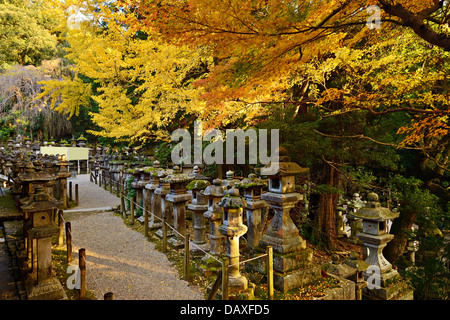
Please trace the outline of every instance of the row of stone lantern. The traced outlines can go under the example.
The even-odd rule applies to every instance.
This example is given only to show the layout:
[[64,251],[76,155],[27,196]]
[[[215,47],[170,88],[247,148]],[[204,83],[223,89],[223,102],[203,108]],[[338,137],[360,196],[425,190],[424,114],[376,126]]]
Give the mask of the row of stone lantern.
[[67,299],[65,292],[61,284],[52,273],[52,236],[58,234],[59,229],[53,221],[55,209],[63,209],[67,203],[67,178],[71,176],[68,170],[68,162],[61,156],[59,160],[54,157],[29,157],[22,153],[18,152],[13,154],[10,176],[14,184],[11,189],[19,208],[23,215],[23,232],[24,240],[21,253],[19,253],[19,261],[23,275],[28,300],[39,299]]
[[[204,177],[195,172],[190,176],[179,172],[179,168],[162,169],[156,161],[151,171],[150,181],[145,186],[146,197],[151,201],[144,201],[148,210],[157,217],[164,217],[169,225],[173,225],[179,236],[172,244],[178,248],[184,245],[180,238],[186,232],[185,209],[186,202],[191,201],[188,207],[193,213],[194,244],[193,248],[197,253],[208,252],[203,259],[207,268],[210,262],[214,263],[215,259],[208,259],[212,256],[222,257],[222,242],[226,237],[227,247],[227,255],[230,261],[230,277],[242,280],[236,280],[236,290],[244,292],[248,289],[238,273],[239,247],[239,238],[248,232],[247,241],[255,253],[265,250],[265,246],[272,246],[276,255],[274,267],[276,273],[275,286],[284,292],[320,276],[320,267],[311,264],[312,252],[306,248],[305,242],[300,236],[297,228],[289,217],[289,212],[301,198],[301,194],[295,193],[295,175],[308,172],[294,163],[283,153],[280,158],[279,170],[269,177],[269,192],[261,193],[267,184],[264,180],[257,178],[255,174],[250,174],[248,178],[241,180],[234,178],[232,171],[227,173],[226,179],[215,179],[211,183]],[[276,213],[264,235],[263,228],[267,219],[269,205]],[[209,249],[205,237],[206,230],[205,219],[209,221]],[[305,280],[299,281],[305,274],[314,274]],[[238,187],[243,191],[243,198],[239,193]],[[304,271],[294,274],[293,269]],[[245,213],[247,227],[243,222]],[[156,235],[163,236],[159,230]],[[234,280],[229,283],[231,287]]]
[[[147,169],[150,174],[149,182],[144,187],[144,198],[150,199],[144,202],[151,213],[158,217],[165,217],[167,223],[172,224],[179,235],[172,243],[177,247],[183,246],[180,236],[186,232],[186,214],[184,210],[186,203],[190,201],[187,208],[193,212],[194,246],[197,255],[208,252],[203,258],[204,266],[214,265],[217,260],[210,257],[222,258],[223,251],[222,242],[226,239],[226,255],[231,266],[229,272],[231,292],[250,295],[248,281],[239,273],[239,238],[246,234],[248,246],[255,253],[263,253],[266,246],[271,246],[274,251],[273,263],[275,288],[284,292],[316,280],[321,277],[321,267],[312,262],[312,250],[307,248],[305,240],[299,235],[299,231],[291,219],[289,212],[302,198],[301,194],[295,192],[295,175],[305,174],[307,170],[290,161],[284,152],[280,152],[278,170],[268,177],[268,191],[262,192],[267,183],[253,174],[243,180],[235,179],[231,171],[227,173],[226,179],[216,179],[211,182],[205,177],[195,172],[190,176],[180,173],[179,168],[162,169],[156,161],[152,168]],[[392,236],[388,234],[385,221],[396,217],[386,211],[380,210],[374,195],[370,195],[366,206],[359,205],[355,200],[348,218],[362,222],[362,233],[356,234],[369,251],[365,264],[354,258],[348,260],[348,264],[355,273],[355,282],[360,291],[371,274],[362,274],[370,265],[380,267],[381,283],[383,287],[399,275],[389,267],[382,255],[382,249]],[[379,233],[367,236],[370,217],[363,217],[364,211],[372,206],[384,214],[377,218],[380,224],[371,226]],[[265,263],[263,259],[258,259],[246,264],[248,270],[265,273]],[[266,231],[262,230],[267,220],[269,208],[273,210],[274,215]],[[205,220],[209,220],[209,247],[206,240],[206,227]],[[160,219],[155,219],[149,223],[160,228],[155,222]],[[239,189],[243,192],[243,196],[239,194]]]

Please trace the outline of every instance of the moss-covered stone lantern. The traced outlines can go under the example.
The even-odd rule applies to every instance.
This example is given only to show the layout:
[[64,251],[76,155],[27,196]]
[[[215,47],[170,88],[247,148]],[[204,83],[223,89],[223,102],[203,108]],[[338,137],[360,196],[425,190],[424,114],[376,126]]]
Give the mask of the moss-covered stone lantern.
[[246,204],[244,199],[239,194],[239,190],[233,186],[221,200],[218,204],[223,210],[223,223],[219,228],[219,232],[225,236],[227,240],[227,250],[226,254],[229,259],[229,291],[230,295],[246,295],[247,299],[253,296],[253,288],[249,288],[247,278],[239,273],[239,260],[240,256],[239,249],[239,240],[247,231],[247,226],[243,224],[243,210]]
[[31,264],[31,268],[30,272],[25,280],[25,285],[27,292],[28,299],[33,300],[48,300],[63,299],[67,298],[61,284],[52,272],[52,236],[58,234],[59,228],[54,224],[52,216],[54,207],[58,207],[60,203],[54,199],[50,198],[42,185],[35,188],[32,202],[21,206],[21,210],[27,215],[27,219],[24,221],[25,233],[29,240],[31,257]]
[[67,161],[66,155],[61,155],[58,160],[57,165],[59,169],[56,175],[56,181],[57,179],[56,188],[56,195],[57,193],[56,199],[58,199],[62,204],[64,209],[68,209],[67,190],[67,178],[71,177],[71,173],[69,172],[69,168],[70,162]]
[[[160,196],[158,204],[156,204],[156,197],[154,193],[156,188],[159,186],[159,178],[157,174],[160,167],[159,161],[155,160],[151,169],[147,169],[150,171],[150,181],[145,186],[145,192],[147,193],[146,198],[148,198],[149,205],[148,206],[151,213],[149,220],[149,229],[157,229],[162,227],[161,205]],[[158,205],[158,207],[155,206]]]
[[268,203],[261,199],[262,189],[267,187],[267,182],[257,177],[256,174],[252,173],[246,178],[236,183],[235,186],[243,191],[246,202],[246,208],[245,206],[248,229],[247,238],[248,246],[253,249],[257,246],[262,235],[263,227],[267,219]]
[[[173,174],[173,169],[162,169],[162,168],[151,174],[154,175],[158,178],[159,186],[154,190],[155,202],[155,211],[160,210],[162,219],[166,219],[166,224],[173,226],[173,210],[171,202],[166,201],[166,195],[170,193],[170,183],[164,181],[163,179],[167,176]],[[167,230],[167,236],[169,237],[174,235],[173,229],[169,228]],[[158,237],[163,238],[163,233],[162,228],[155,233]]]
[[268,192],[262,194],[261,199],[267,201],[269,205],[274,211],[274,216],[269,225],[266,232],[262,236],[257,247],[263,249],[268,246],[272,246],[274,253],[274,287],[283,292],[296,288],[302,285],[310,283],[316,280],[320,277],[320,266],[316,265],[312,263],[312,250],[306,248],[306,241],[300,236],[299,231],[290,216],[290,210],[304,197],[300,194],[295,192],[295,176],[301,174],[305,174],[310,170],[307,168],[303,168],[291,161],[284,148],[280,148],[279,153],[279,161],[266,165],[267,168],[272,167],[276,167],[268,177],[269,181],[268,186]]
[[367,204],[354,213],[349,215],[362,220],[362,232],[357,234],[358,239],[362,241],[364,246],[368,249],[368,254],[365,262],[369,265],[368,269],[364,273],[364,277],[367,283],[365,290],[366,294],[382,299],[388,300],[402,296],[410,297],[410,291],[405,282],[400,281],[401,277],[397,271],[393,269],[391,263],[384,257],[382,252],[387,243],[392,240],[394,236],[388,233],[387,226],[387,221],[392,220],[398,217],[399,213],[393,212],[388,208],[381,206],[377,193],[370,193],[367,197]]
[[166,195],[165,200],[168,202],[172,203],[173,211],[174,223],[174,227],[177,232],[176,235],[176,240],[171,242],[175,248],[180,248],[184,247],[184,237],[186,233],[186,202],[191,200],[191,194],[187,193],[186,187],[189,182],[194,179],[186,174],[180,173],[180,169],[178,166],[174,166],[173,170],[173,174],[169,175],[161,180],[164,182],[169,183],[170,187],[170,193]]
[[188,191],[191,191],[192,198],[192,202],[187,205],[188,210],[192,210],[193,215],[194,241],[193,239],[194,246],[191,247],[191,251],[194,256],[198,256],[203,254],[202,250],[203,251],[208,251],[209,247],[206,241],[206,227],[204,214],[208,209],[208,205],[207,198],[200,192],[206,189],[211,183],[207,180],[192,180],[187,186]]
[[[218,229],[222,221],[223,217],[222,209],[217,205],[225,194],[222,185],[222,179],[214,179],[211,185],[207,186],[202,193],[208,200],[208,210],[204,213],[204,217],[210,221],[210,232],[209,236],[210,244],[210,249],[209,254],[216,256],[220,256],[222,253],[222,243],[223,237]],[[204,259],[207,259],[207,254]]]

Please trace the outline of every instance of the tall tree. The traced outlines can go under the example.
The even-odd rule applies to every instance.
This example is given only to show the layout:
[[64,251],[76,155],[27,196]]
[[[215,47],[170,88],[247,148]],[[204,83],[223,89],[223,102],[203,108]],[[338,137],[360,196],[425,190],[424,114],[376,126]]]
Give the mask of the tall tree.
[[51,59],[54,55],[57,49],[57,39],[53,29],[56,25],[57,16],[51,16],[46,9],[50,9],[47,3],[41,0],[28,1],[24,0],[4,0],[0,2],[0,69],[6,65],[12,65],[16,64],[25,65],[39,65],[43,59]]

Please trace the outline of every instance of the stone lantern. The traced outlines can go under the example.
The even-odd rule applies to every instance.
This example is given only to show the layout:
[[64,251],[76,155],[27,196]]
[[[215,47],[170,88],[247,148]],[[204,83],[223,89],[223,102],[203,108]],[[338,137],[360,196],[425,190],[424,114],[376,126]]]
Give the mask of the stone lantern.
[[278,170],[268,177],[268,192],[261,195],[261,199],[265,200],[269,203],[270,207],[274,209],[275,215],[266,232],[262,237],[259,245],[264,247],[268,245],[272,246],[275,252],[284,253],[306,248],[306,242],[300,236],[297,228],[289,216],[289,211],[302,199],[302,195],[295,192],[295,176],[299,174],[304,174],[308,172],[308,168],[301,168],[298,164],[291,162],[289,157],[284,154],[283,148],[280,152],[280,161],[278,164]]
[[291,162],[284,149],[280,148],[279,155],[279,161],[274,171],[269,175],[268,192],[261,195],[261,199],[267,201],[274,212],[274,216],[265,233],[259,242],[259,246],[262,250],[267,246],[272,246],[274,253],[274,287],[281,291],[285,292],[289,290],[311,282],[320,277],[320,266],[312,264],[312,251],[306,248],[306,241],[299,235],[299,231],[290,217],[290,210],[302,199],[302,195],[295,192],[295,175],[308,173],[309,169],[305,168],[301,168],[298,164]]
[[162,223],[160,219],[162,219],[161,212],[161,207],[160,196],[158,206],[156,206],[155,198],[156,198],[154,193],[155,189],[159,186],[159,179],[157,173],[160,167],[160,161],[154,160],[152,169],[150,173],[150,181],[145,186],[145,190],[146,194],[147,204],[151,213],[149,220],[149,229],[157,229],[162,227]]
[[143,186],[142,181],[144,168],[135,168],[132,174],[135,178],[135,180],[131,183],[131,187],[135,190],[136,196],[135,203],[140,206],[143,199],[143,189],[146,183]]
[[[187,187],[188,191],[191,191],[192,198],[192,202],[186,207],[193,212],[193,218],[194,238],[193,242],[195,245],[191,247],[192,255],[197,256],[202,255],[202,251],[208,251],[209,246],[206,242],[206,227],[204,214],[208,209],[207,198],[200,192],[212,184],[209,181],[204,179],[198,180],[197,179],[190,182]],[[194,174],[192,178],[195,178]]]
[[31,149],[33,153],[34,156],[37,156],[39,154],[40,150],[40,146],[38,142],[36,142],[32,145]]
[[391,241],[394,236],[387,232],[387,220],[398,218],[399,213],[394,213],[389,209],[381,206],[378,200],[378,195],[374,193],[370,193],[367,198],[368,202],[366,206],[353,213],[350,214],[351,216],[362,220],[362,232],[357,235],[360,240],[363,241],[365,247],[367,247],[369,251],[368,256],[365,261],[370,265],[374,265],[379,267],[382,273],[385,273],[392,269],[392,265],[384,258],[382,251],[389,241]]
[[240,181],[239,179],[234,178],[234,171],[230,170],[226,172],[226,179],[222,180],[222,186],[226,189],[230,189],[236,183]]
[[[208,200],[208,210],[204,213],[204,217],[210,221],[210,235],[209,233],[210,246],[209,255],[220,256],[222,253],[222,241],[223,237],[218,230],[220,225],[222,221],[223,216],[222,209],[217,205],[225,194],[222,185],[222,179],[214,179],[211,185],[207,186],[202,193]],[[205,255],[204,260],[208,260],[208,255]]]
[[[173,174],[173,169],[162,169],[157,171],[156,175],[158,178],[159,183],[158,187],[154,190],[155,200],[155,211],[160,209],[161,213],[161,218],[165,218],[168,225],[173,225],[173,212],[172,203],[166,200],[166,195],[170,193],[170,183],[162,180],[167,176]],[[167,228],[167,236],[169,237],[174,235],[172,228]],[[162,228],[155,233],[158,237],[163,238],[163,233]]]
[[62,155],[57,163],[57,167],[58,165],[59,169],[56,176],[57,180],[57,195],[56,199],[60,200],[62,203],[64,209],[68,209],[67,194],[67,178],[71,177],[71,173],[69,172],[69,168],[70,162],[67,161],[65,155]]
[[362,220],[352,215],[352,213],[353,213],[357,212],[360,208],[364,207],[364,203],[361,199],[360,195],[358,193],[354,193],[353,196],[352,200],[348,203],[349,214],[347,214],[347,218],[349,222],[350,226],[350,236],[349,240],[354,243],[358,243],[357,234],[361,231],[362,227]]
[[37,187],[43,187],[46,191],[48,188],[48,182],[54,181],[55,177],[42,169],[42,166],[38,165],[43,163],[41,162],[35,161],[33,165],[29,160],[25,162],[25,168],[24,172],[19,173],[16,180],[22,187],[22,196],[19,200],[19,204],[22,205],[32,202],[34,192]]
[[391,211],[391,210],[380,205],[377,193],[370,193],[367,197],[367,204],[354,213],[349,214],[354,217],[362,220],[362,231],[357,236],[368,250],[368,254],[365,261],[369,266],[366,272],[364,272],[364,277],[367,282],[366,292],[370,295],[378,297],[377,298],[389,300],[399,295],[399,288],[404,292],[401,295],[409,291],[405,283],[400,281],[401,278],[399,274],[385,258],[382,253],[388,242],[392,240],[394,236],[388,233],[387,226],[387,221],[397,218],[400,214]]
[[346,213],[347,205],[345,204],[345,200],[340,196],[338,201],[337,212],[336,222],[337,228],[337,236],[340,237],[349,237],[350,232],[349,227],[346,223],[347,221]]
[[24,222],[26,236],[31,240],[29,243],[33,243],[31,250],[31,271],[25,281],[25,286],[27,291],[28,299],[33,300],[44,300],[67,299],[65,292],[61,284],[52,273],[52,253],[51,249],[52,243],[52,236],[57,235],[60,229],[54,223],[52,217],[53,209],[61,204],[48,196],[43,185],[35,188],[34,201],[22,206],[21,209],[28,217]]
[[168,202],[172,203],[174,223],[174,227],[177,231],[176,238],[173,242],[169,240],[175,248],[180,248],[184,247],[184,242],[183,238],[186,233],[186,217],[185,206],[187,201],[191,200],[191,195],[187,193],[186,186],[189,182],[193,180],[193,177],[189,177],[188,175],[180,173],[180,168],[176,165],[173,170],[173,174],[161,179],[164,182],[170,184],[170,193],[166,195],[165,200]]
[[246,201],[246,214],[248,229],[247,238],[248,246],[253,249],[258,246],[259,241],[262,235],[263,228],[267,219],[268,203],[260,198],[264,188],[267,187],[267,182],[257,177],[256,174],[252,173],[246,178],[236,183],[234,186],[244,191],[244,197]]
[[219,228],[219,232],[225,236],[227,240],[227,249],[226,254],[229,259],[229,291],[231,295],[244,294],[247,299],[253,296],[253,288],[249,287],[247,278],[239,273],[239,260],[240,256],[239,249],[239,238],[247,232],[247,227],[243,223],[243,210],[246,204],[244,199],[239,194],[239,190],[233,186],[220,201],[217,205],[223,208],[223,223]]

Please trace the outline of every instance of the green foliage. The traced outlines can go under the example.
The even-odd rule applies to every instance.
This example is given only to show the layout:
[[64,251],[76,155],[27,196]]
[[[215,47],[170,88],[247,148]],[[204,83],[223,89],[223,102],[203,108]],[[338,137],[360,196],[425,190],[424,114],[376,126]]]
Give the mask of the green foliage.
[[426,300],[431,299],[449,299],[450,285],[450,273],[447,265],[450,258],[450,243],[445,238],[441,230],[449,230],[449,213],[438,209],[435,206],[426,208],[425,213],[419,216],[416,222],[420,227],[409,235],[410,241],[419,241],[419,249],[416,255],[416,264],[405,270],[405,276],[414,288],[416,299]]
[[167,142],[162,142],[157,149],[154,158],[160,162],[161,166],[167,166],[171,158],[171,150],[172,150],[169,143]]
[[56,52],[57,44],[56,36],[52,33],[52,29],[55,25],[55,17],[51,17],[45,9],[49,6],[43,1],[23,1],[7,1],[0,3],[0,69],[6,65],[12,65],[16,64],[25,65],[39,65],[43,59],[51,59]]
[[130,176],[126,181],[126,183],[125,188],[127,192],[126,196],[127,194],[126,204],[127,210],[130,210],[130,200],[128,200],[136,197],[136,192],[134,188],[132,188],[131,184],[135,181],[135,177],[134,176]]

